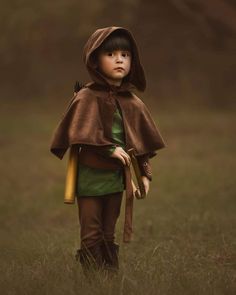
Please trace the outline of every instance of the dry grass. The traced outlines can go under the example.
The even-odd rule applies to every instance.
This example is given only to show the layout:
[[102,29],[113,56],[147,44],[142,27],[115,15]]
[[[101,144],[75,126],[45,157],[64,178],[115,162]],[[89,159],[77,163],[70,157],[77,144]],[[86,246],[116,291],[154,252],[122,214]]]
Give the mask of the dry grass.
[[234,295],[236,290],[235,275],[236,258],[235,247],[235,171],[235,116],[232,110],[211,110],[203,107],[193,108],[159,108],[156,120],[160,124],[162,133],[169,147],[161,152],[152,161],[154,179],[148,199],[135,202],[134,231],[134,240],[130,245],[122,244],[123,213],[117,226],[117,239],[121,246],[120,253],[120,272],[117,278],[110,282],[106,280],[98,273],[91,282],[84,280],[80,267],[74,259],[75,252],[79,245],[79,231],[76,206],[63,205],[63,190],[66,160],[61,162],[52,156],[48,151],[50,138],[62,110],[61,104],[56,110],[47,102],[22,104],[4,105],[1,111],[1,148],[0,159],[2,166],[0,210],[1,231],[1,263],[0,286],[1,294],[41,294],[72,294],[162,294],[179,294]]

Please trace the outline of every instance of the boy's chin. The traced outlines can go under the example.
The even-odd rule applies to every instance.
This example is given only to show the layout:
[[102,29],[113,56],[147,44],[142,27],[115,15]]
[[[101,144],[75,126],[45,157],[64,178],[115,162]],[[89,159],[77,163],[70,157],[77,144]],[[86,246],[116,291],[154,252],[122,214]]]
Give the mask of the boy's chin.
[[118,84],[122,82],[123,78],[124,77],[106,77],[107,80],[109,84]]
[[125,75],[113,75],[115,76],[110,76],[108,79],[115,81],[121,81],[127,76]]

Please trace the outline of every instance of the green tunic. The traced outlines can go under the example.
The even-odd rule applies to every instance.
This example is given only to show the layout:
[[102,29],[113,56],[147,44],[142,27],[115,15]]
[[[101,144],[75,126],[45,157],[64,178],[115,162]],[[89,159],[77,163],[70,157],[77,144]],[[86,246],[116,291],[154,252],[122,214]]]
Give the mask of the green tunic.
[[[120,192],[124,190],[123,169],[117,170],[98,169],[89,167],[85,165],[79,164],[78,171],[78,175],[77,190],[78,196],[98,196],[111,193]],[[114,115],[112,127],[112,134],[113,142],[117,144],[123,148],[125,148],[125,141],[124,134],[122,117],[117,107]],[[115,145],[114,147],[108,148],[106,153],[109,157],[115,149]]]

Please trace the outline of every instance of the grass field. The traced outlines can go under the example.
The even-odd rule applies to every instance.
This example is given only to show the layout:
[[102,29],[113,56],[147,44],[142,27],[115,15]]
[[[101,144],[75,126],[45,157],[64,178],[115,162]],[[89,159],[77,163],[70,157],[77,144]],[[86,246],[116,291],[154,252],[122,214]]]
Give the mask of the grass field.
[[77,212],[77,206],[63,205],[63,195],[66,160],[60,161],[49,153],[49,145],[52,132],[58,121],[64,106],[61,102],[55,110],[50,102],[16,102],[10,106],[6,104],[2,106],[0,119],[1,123],[1,188],[0,210],[1,256],[0,293],[4,295],[11,294],[23,295],[100,294],[150,294],[173,295],[198,294],[205,295],[236,294],[236,217],[235,210],[236,206],[235,171],[236,166],[235,149],[236,142],[235,137],[236,116],[233,110],[216,110],[204,107],[171,107],[152,108],[152,113],[168,146],[159,152],[157,156],[151,160],[153,171],[153,179],[148,199],[135,202],[134,227],[134,236],[132,244],[122,244],[123,218],[123,210],[117,226],[117,241],[120,245],[120,273],[111,283],[98,274],[91,283],[84,280],[80,266],[74,259],[74,254],[79,245],[79,230]]

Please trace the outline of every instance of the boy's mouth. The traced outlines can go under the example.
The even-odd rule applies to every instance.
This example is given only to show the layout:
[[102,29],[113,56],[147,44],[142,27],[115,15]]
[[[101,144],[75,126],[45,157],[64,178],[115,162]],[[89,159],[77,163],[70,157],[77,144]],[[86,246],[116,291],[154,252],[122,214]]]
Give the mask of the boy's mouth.
[[120,70],[124,71],[124,68],[120,67],[116,67],[118,68],[114,68],[114,70]]

